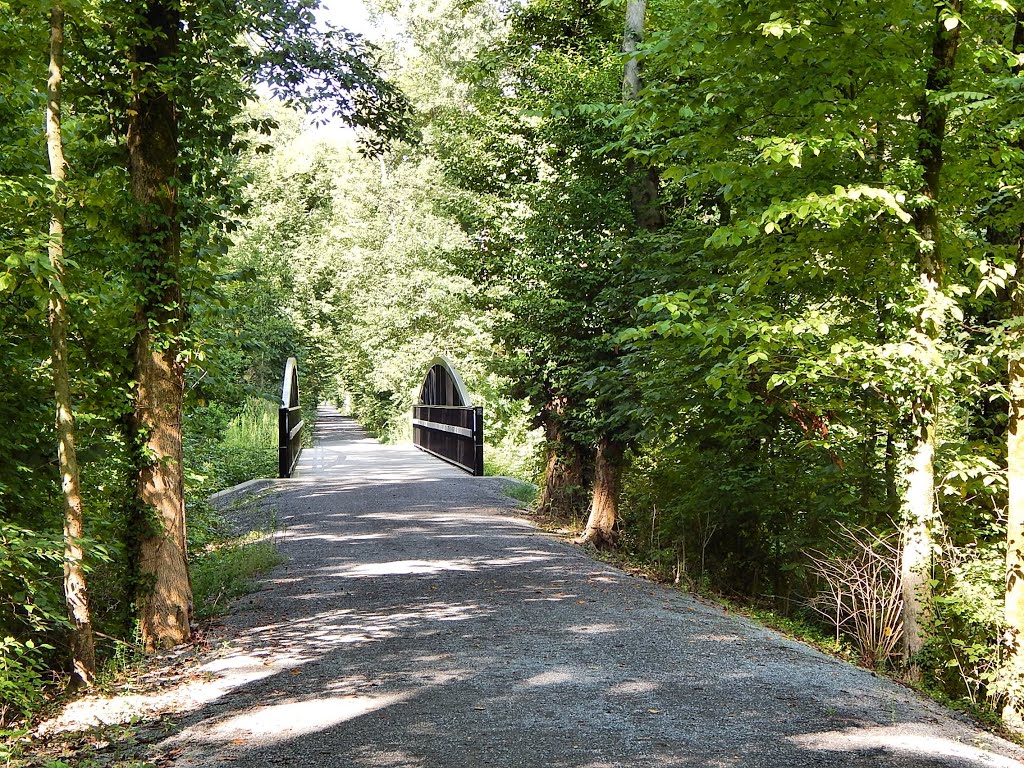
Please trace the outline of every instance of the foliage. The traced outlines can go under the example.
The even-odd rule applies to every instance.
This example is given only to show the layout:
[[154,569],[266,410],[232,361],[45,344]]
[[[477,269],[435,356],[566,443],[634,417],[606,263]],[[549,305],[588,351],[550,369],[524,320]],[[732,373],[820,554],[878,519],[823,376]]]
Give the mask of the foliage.
[[[196,541],[207,539],[213,522],[201,499],[207,490],[274,471],[266,449],[250,450],[249,422],[265,431],[268,416],[246,398],[277,395],[274,383],[282,369],[267,353],[294,355],[297,335],[289,323],[254,325],[250,339],[239,330],[245,314],[227,307],[223,258],[227,237],[245,211],[241,194],[246,179],[236,160],[249,130],[259,137],[271,129],[274,121],[249,122],[241,115],[259,82],[294,105],[359,128],[364,147],[381,152],[389,141],[407,137],[410,119],[404,95],[380,74],[373,46],[343,30],[325,30],[315,25],[315,1],[180,3],[181,23],[175,59],[149,70],[136,57],[147,4],[92,0],[68,5],[64,78],[66,181],[66,281],[70,323],[68,343],[86,518],[87,565],[92,569],[94,626],[110,638],[130,637],[133,630],[133,554],[140,531],[131,525],[133,454],[127,420],[133,395],[131,341],[139,329],[138,305],[166,286],[143,285],[138,259],[147,244],[133,243],[132,223],[138,220],[128,183],[126,127],[134,88],[155,86],[175,102],[178,122],[175,190],[180,218],[182,306],[161,308],[186,320],[157,343],[174,345],[189,368],[190,398],[186,418],[194,427],[186,449],[191,472],[192,535]],[[0,449],[0,561],[3,704],[0,723],[36,703],[64,664],[61,519],[45,307],[53,281],[46,259],[48,205],[54,184],[46,174],[46,147],[39,129],[45,98],[48,30],[43,5],[0,3],[0,80],[0,288],[0,415],[9,428]]]
[[[1020,210],[1019,69],[1009,6],[971,5],[960,16],[943,6],[904,2],[883,4],[706,2],[665,4],[648,11],[649,36],[640,53],[645,87],[634,104],[622,105],[618,90],[621,5],[539,0],[507,8],[505,26],[489,26],[486,45],[446,56],[436,40],[452,41],[445,9],[431,21],[415,14],[416,4],[394,0],[380,5],[405,20],[422,69],[456,74],[465,105],[433,102],[421,132],[454,189],[446,204],[471,241],[452,266],[476,285],[475,306],[490,316],[498,366],[536,423],[560,422],[561,438],[588,444],[609,431],[632,438],[623,496],[620,544],[626,551],[650,555],[678,577],[797,611],[832,580],[850,586],[871,571],[871,546],[854,556],[834,541],[853,529],[863,541],[888,542],[899,527],[916,407],[924,391],[936,393],[938,448],[934,470],[949,563],[936,569],[937,609],[928,665],[949,692],[998,705],[1000,552],[1006,494],[1004,382],[1012,251]],[[657,172],[667,226],[650,233],[633,232],[627,200],[631,172]],[[948,109],[939,201],[922,194],[928,152],[917,121],[924,105]],[[939,93],[928,81],[935,32],[963,27],[953,83]],[[942,273],[937,290],[919,280],[932,245],[921,241],[920,220],[933,209],[941,222]],[[889,575],[840,624],[895,609],[892,562],[876,572]],[[876,664],[892,653],[900,634],[885,620],[862,636],[862,654]],[[470,3],[474,20],[489,3]]]
[[[893,532],[911,445],[915,403],[924,389],[937,393],[939,449],[935,466],[946,551],[961,558],[932,575],[939,591],[929,666],[951,692],[977,700],[998,690],[1000,570],[997,545],[1002,535],[1004,415],[1000,414],[999,318],[1005,317],[1005,249],[991,212],[1019,204],[1006,185],[1019,166],[997,168],[985,157],[1007,138],[982,114],[1007,108],[1008,9],[973,5],[960,20],[919,4],[899,3],[860,8],[840,3],[748,6],[727,1],[666,8],[641,57],[650,82],[635,109],[620,112],[621,139],[609,147],[660,168],[673,204],[672,222],[659,239],[666,258],[662,273],[677,287],[642,300],[639,322],[616,337],[641,352],[644,420],[660,434],[639,450],[630,483],[633,527],[650,520],[652,547],[665,535],[680,553],[700,552],[699,574],[711,554],[716,584],[785,603],[793,596],[814,599],[818,586],[807,570],[806,552],[817,549],[816,570],[833,588],[831,606],[842,605],[836,585],[851,589],[873,572],[893,574],[893,564],[874,570],[870,546],[850,560],[826,545],[839,531],[866,528],[862,541],[884,542]],[[949,108],[942,192],[936,205],[922,195],[922,141],[916,116],[928,98]],[[925,93],[937,23],[950,29],[965,24],[955,77],[948,93]],[[919,216],[934,205],[943,227],[942,288],[934,292],[922,288]],[[894,583],[889,577],[846,614],[848,622],[894,610]],[[890,652],[894,637],[853,631],[870,657]],[[770,580],[734,578],[761,569],[773,574]]]
[[187,445],[188,490],[191,499],[198,501],[216,492],[250,479],[277,476],[278,420],[278,403],[255,397],[248,397],[235,416],[228,419],[226,409],[217,403],[191,409],[187,415],[185,440]]
[[[282,127],[261,152],[246,155],[243,161],[254,182],[249,188],[251,217],[238,233],[228,256],[237,277],[225,287],[238,310],[248,316],[240,328],[269,329],[257,334],[270,359],[283,361],[284,345],[276,346],[276,329],[287,329],[298,351],[305,398],[336,402],[343,410],[355,414],[369,431],[384,440],[409,440],[409,414],[430,361],[439,354],[448,358],[464,378],[476,401],[488,409],[488,443],[509,457],[507,471],[532,474],[532,456],[518,448],[530,428],[520,406],[508,393],[503,378],[490,370],[494,353],[490,337],[490,319],[479,315],[467,300],[472,281],[455,273],[450,264],[469,244],[444,209],[449,190],[435,162],[406,147],[372,160],[361,156],[342,138],[302,131],[298,116],[268,104],[257,108],[273,114]],[[243,335],[238,343],[252,345]]]
[[43,683],[49,678],[48,668],[53,662],[54,643],[66,625],[59,582],[53,578],[54,566],[63,563],[63,545],[59,537],[43,535],[0,521],[0,724],[16,716],[27,714],[41,700]]
[[[1019,343],[1020,317],[1011,299],[1024,203],[1020,51],[1014,50],[1015,12],[1006,3],[947,4],[712,0],[651,4],[640,57],[644,86],[637,99],[622,103],[622,3],[585,0],[372,0],[373,13],[396,22],[400,36],[375,48],[354,34],[317,28],[306,0],[185,4],[180,59],[166,71],[141,73],[131,56],[141,5],[89,0],[69,14],[67,154],[70,345],[87,509],[90,564],[102,583],[98,627],[118,637],[130,634],[129,448],[124,425],[132,394],[128,354],[140,294],[126,222],[134,221],[123,154],[132,75],[151,79],[179,102],[184,323],[177,342],[189,367],[185,433],[193,548],[206,547],[221,533],[204,496],[249,477],[274,474],[274,406],[286,357],[300,358],[305,408],[333,399],[385,440],[407,437],[409,409],[429,359],[448,356],[488,413],[488,471],[534,481],[545,458],[569,456],[573,490],[592,482],[594,444],[609,437],[627,447],[618,542],[623,554],[652,560],[679,581],[742,596],[791,616],[816,603],[870,664],[888,664],[897,638],[896,540],[924,392],[934,396],[936,529],[934,625],[922,663],[946,694],[996,709],[1020,683],[1007,671],[1001,601],[1005,585],[1007,360]],[[44,46],[40,20],[19,5],[0,3],[0,74],[6,85],[0,113],[0,417],[9,427],[0,462],[0,594],[30,597],[0,603],[0,636],[18,711],[32,705],[30,686],[57,665],[61,646],[58,476],[54,467],[43,297],[47,292],[44,150],[38,136]],[[934,83],[934,40],[956,29],[960,41],[951,83]],[[658,188],[659,225],[641,228],[633,194],[644,180]],[[933,107],[946,112],[938,186],[928,181],[938,147],[920,123]],[[202,576],[263,555],[212,551]],[[329,114],[358,127],[372,158],[323,121]],[[260,80],[284,103],[251,99]],[[934,215],[940,235],[930,240],[920,222]]]
[[1003,587],[1005,564],[1005,548],[998,545],[973,545],[958,547],[951,544],[943,549],[944,589],[936,601],[936,617],[938,629],[929,652],[934,660],[936,684],[939,688],[974,707],[998,712],[1011,686],[1018,685],[1003,673],[1005,650],[1001,645],[1003,626]]
[[202,619],[209,618],[225,611],[232,599],[252,591],[253,577],[283,562],[284,558],[278,553],[273,540],[266,538],[266,533],[258,533],[221,543],[201,553],[194,558],[190,566],[197,616]]

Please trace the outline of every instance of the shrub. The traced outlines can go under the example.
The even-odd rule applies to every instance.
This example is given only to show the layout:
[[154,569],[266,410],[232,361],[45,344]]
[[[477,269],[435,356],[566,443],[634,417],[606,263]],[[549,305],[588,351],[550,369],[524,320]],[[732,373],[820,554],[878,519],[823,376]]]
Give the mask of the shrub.
[[887,664],[899,649],[903,633],[900,548],[897,536],[881,536],[864,529],[854,530],[843,527],[840,539],[836,542],[838,551],[830,554],[810,552],[814,570],[824,587],[811,606],[835,628],[837,641],[842,634],[850,639],[864,664],[872,668]]
[[41,699],[41,685],[45,672],[54,661],[54,647],[44,641],[67,627],[63,612],[60,575],[63,559],[63,543],[59,536],[40,534],[0,521],[0,725],[20,715],[27,715]]

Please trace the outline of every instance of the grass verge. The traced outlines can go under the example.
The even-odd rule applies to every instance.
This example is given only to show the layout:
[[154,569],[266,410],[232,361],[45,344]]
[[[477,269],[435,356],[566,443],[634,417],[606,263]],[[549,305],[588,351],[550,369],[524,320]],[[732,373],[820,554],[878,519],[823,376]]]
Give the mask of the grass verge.
[[197,618],[207,619],[224,612],[233,599],[253,591],[255,587],[254,577],[284,562],[285,558],[278,553],[272,535],[257,531],[209,547],[197,556],[191,565],[191,572],[194,604]]
[[526,507],[532,508],[536,501],[539,490],[538,486],[531,483],[515,480],[505,484],[502,490],[505,495],[520,502]]

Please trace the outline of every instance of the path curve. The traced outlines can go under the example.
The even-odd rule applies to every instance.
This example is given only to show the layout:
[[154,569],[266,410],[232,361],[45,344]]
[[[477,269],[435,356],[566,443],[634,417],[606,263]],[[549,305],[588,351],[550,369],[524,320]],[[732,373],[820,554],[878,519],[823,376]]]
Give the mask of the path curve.
[[651,768],[659,766],[764,767],[898,766],[906,768],[1020,766],[1024,751],[973,727],[906,689],[674,591],[624,574],[520,520],[499,479],[470,477],[410,447],[379,446],[350,421],[324,409],[317,426],[317,448],[305,451],[295,479],[282,483],[272,497],[287,563],[269,574],[262,590],[241,600],[217,631],[224,641],[203,668],[210,674],[196,709],[164,745],[179,766],[320,766],[392,768]]

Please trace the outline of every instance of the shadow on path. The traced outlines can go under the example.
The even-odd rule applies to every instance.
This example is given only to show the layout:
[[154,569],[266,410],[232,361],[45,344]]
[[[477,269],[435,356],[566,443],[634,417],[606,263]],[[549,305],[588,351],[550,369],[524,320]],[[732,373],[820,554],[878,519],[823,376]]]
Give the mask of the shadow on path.
[[514,503],[500,494],[500,480],[470,477],[407,446],[379,446],[350,421],[324,410],[317,426],[318,446],[302,455],[297,479],[282,485],[274,498],[287,564],[272,572],[261,591],[242,600],[217,630],[225,642],[204,668],[213,678],[195,693],[200,704],[164,746],[179,748],[178,766],[375,766],[394,768],[507,766],[569,768],[673,766],[907,766],[1019,766],[1019,749],[950,717],[944,710],[887,681],[674,592],[614,571],[515,517]]

